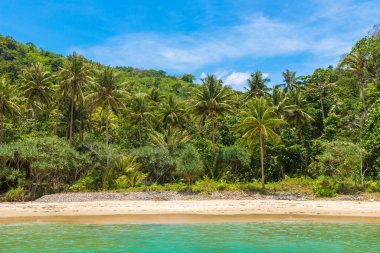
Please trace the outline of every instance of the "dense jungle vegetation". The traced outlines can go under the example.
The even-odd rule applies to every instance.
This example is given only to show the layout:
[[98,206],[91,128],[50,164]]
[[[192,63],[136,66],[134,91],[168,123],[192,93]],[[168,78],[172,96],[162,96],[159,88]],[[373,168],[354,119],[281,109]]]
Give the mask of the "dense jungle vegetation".
[[245,92],[238,92],[225,85],[213,75],[209,75],[196,85],[194,75],[171,76],[162,71],[137,69],[130,67],[109,67],[90,61],[75,53],[65,57],[38,48],[32,43],[20,44],[10,37],[0,36],[0,192],[5,200],[17,200],[34,199],[44,194],[66,191],[131,190],[190,190],[199,191],[232,190],[260,191],[266,187],[266,191],[291,191],[327,196],[365,192],[380,192],[380,33],[376,26],[373,31],[354,45],[351,51],[342,57],[338,66],[317,69],[308,76],[297,76],[296,72],[288,69],[283,72],[283,83],[268,88],[268,81],[259,70],[252,73]]

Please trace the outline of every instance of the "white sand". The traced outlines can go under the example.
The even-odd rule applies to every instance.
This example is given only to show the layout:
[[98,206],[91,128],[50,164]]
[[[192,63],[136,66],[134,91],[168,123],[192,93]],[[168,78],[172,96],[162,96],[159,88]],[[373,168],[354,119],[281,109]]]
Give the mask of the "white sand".
[[311,217],[331,217],[327,220],[339,220],[345,217],[347,221],[354,220],[380,222],[380,202],[372,202],[317,200],[298,201],[280,200],[183,200],[161,201],[140,201],[107,201],[44,203],[33,202],[15,203],[0,203],[0,222],[35,221],[52,221],[71,222],[80,223],[152,223],[200,222],[244,221],[295,219],[302,217],[307,220]]

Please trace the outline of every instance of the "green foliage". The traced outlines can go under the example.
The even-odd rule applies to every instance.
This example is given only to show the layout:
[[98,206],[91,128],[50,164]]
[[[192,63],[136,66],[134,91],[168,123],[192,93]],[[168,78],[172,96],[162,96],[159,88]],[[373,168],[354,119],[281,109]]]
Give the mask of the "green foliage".
[[131,154],[137,163],[141,164],[141,171],[147,174],[147,179],[148,183],[155,183],[163,184],[174,181],[175,163],[168,150],[162,148],[146,146],[135,150]]
[[196,148],[191,145],[188,145],[184,147],[184,148],[176,161],[176,171],[180,176],[186,180],[188,187],[188,191],[191,191],[191,188],[193,180],[202,173],[203,169],[203,165],[199,155],[196,149]]
[[65,57],[39,49],[31,43],[21,44],[9,37],[0,37],[0,194],[10,191],[10,195],[26,190],[31,199],[43,194],[64,191],[91,191],[104,189],[145,190],[187,190],[179,175],[188,180],[198,179],[192,189],[202,192],[235,190],[240,191],[257,191],[260,187],[257,177],[261,174],[264,186],[264,163],[267,182],[266,193],[291,192],[321,196],[378,191],[380,164],[380,101],[380,36],[375,32],[358,41],[337,67],[319,68],[309,75],[299,77],[294,70],[283,71],[284,83],[271,88],[266,87],[267,80],[261,71],[253,72],[247,81],[248,89],[245,93],[234,91],[212,74],[204,78],[201,85],[194,83],[196,77],[187,73],[179,77],[171,76],[161,70],[142,70],[131,67],[108,67],[90,61],[74,53]]
[[11,189],[5,193],[3,197],[3,201],[10,202],[15,202],[24,201],[28,199],[28,191],[21,187],[19,187]]

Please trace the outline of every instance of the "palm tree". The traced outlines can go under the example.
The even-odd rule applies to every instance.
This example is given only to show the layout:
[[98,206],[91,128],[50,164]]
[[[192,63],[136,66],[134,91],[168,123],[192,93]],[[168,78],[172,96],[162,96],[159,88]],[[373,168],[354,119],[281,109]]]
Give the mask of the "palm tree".
[[169,128],[165,129],[163,133],[156,132],[156,131],[152,132],[149,136],[152,144],[159,147],[167,149],[170,153],[174,153],[172,152],[175,151],[181,146],[186,143],[190,141],[190,137],[187,131],[185,130],[181,130],[177,128],[173,127],[167,127]]
[[170,94],[164,101],[160,106],[161,115],[163,124],[163,127],[166,129],[171,126],[172,127],[177,127],[181,125],[185,120],[185,116],[186,110],[185,112],[184,104],[176,99],[173,94]]
[[246,141],[250,149],[253,150],[254,147],[259,141],[260,147],[261,175],[262,179],[262,189],[265,189],[264,161],[265,141],[266,138],[273,143],[277,144],[280,140],[280,136],[273,129],[282,125],[286,124],[286,122],[276,116],[273,109],[263,97],[259,98],[255,98],[247,103],[245,110],[241,113],[244,119],[239,126],[240,129],[243,133],[243,137]]
[[295,127],[299,129],[302,127],[303,123],[309,123],[313,121],[314,121],[313,117],[306,111],[312,107],[306,100],[302,92],[298,91],[289,94],[289,99],[292,104],[292,108],[288,111],[287,116],[287,120],[293,123],[294,123]]
[[120,89],[117,80],[117,75],[115,75],[110,67],[108,67],[99,73],[97,78],[93,85],[92,90],[86,97],[89,101],[90,100],[93,106],[101,106],[105,110],[106,116],[106,136],[107,158],[107,168],[108,170],[110,165],[109,142],[109,111],[110,109],[117,115],[120,108],[123,106],[122,99],[126,94],[125,91]]
[[274,111],[278,118],[285,119],[287,115],[288,115],[294,110],[296,106],[291,104],[290,103],[289,96],[285,93],[283,89],[281,89],[277,86],[275,86],[272,91],[271,100],[271,104],[273,107],[273,111]]
[[367,57],[363,52],[359,51],[355,51],[344,57],[340,64],[340,66],[346,66],[349,71],[359,80],[360,88],[360,97],[362,101],[364,111],[365,115],[367,111],[366,104],[366,93],[365,95],[366,90],[367,82],[369,78],[369,74],[368,67]]
[[150,123],[154,116],[151,112],[151,108],[149,104],[148,95],[145,93],[139,92],[132,97],[130,109],[130,115],[129,115],[132,121],[138,128],[138,136],[140,148],[142,145],[142,127],[148,125],[150,125]]
[[13,101],[13,92],[14,88],[12,87],[11,86],[7,79],[3,77],[0,81],[0,134],[0,143],[4,142],[3,141],[4,135],[4,123],[5,117],[14,115],[19,114],[20,110],[19,106]]
[[48,104],[51,100],[52,84],[49,71],[45,71],[41,63],[32,63],[31,66],[23,71],[20,77],[21,84],[20,85],[20,90],[22,91],[22,95],[28,99],[30,113],[34,112],[35,120],[38,116],[37,110],[38,111],[38,103],[44,104]]
[[92,79],[92,75],[91,70],[88,65],[85,61],[84,57],[80,56],[74,53],[68,57],[68,61],[65,62],[64,66],[61,70],[59,74],[60,80],[61,90],[65,96],[69,97],[70,101],[70,120],[69,137],[69,141],[72,142],[73,136],[73,121],[75,102],[77,98],[82,104],[84,100],[84,90],[86,85],[91,83]]
[[282,73],[284,79],[285,85],[284,83],[285,89],[284,87],[285,92],[293,92],[293,91],[296,87],[298,90],[299,86],[298,79],[296,76],[296,72],[292,71],[288,69],[286,71]]
[[329,88],[333,87],[334,83],[331,82],[331,76],[330,74],[329,76],[327,71],[333,71],[330,68],[326,70],[320,68],[316,69],[311,77],[311,87],[314,91],[317,90],[319,94],[320,105],[322,117],[323,124],[325,125],[324,121],[326,117],[325,114],[324,101],[324,97],[325,91]]
[[228,113],[232,112],[231,100],[230,99],[231,94],[223,84],[221,80],[217,79],[214,75],[208,75],[206,78],[202,79],[202,85],[199,90],[198,88],[193,89],[193,94],[190,104],[192,111],[196,117],[199,117],[201,124],[207,119],[205,118],[210,118],[212,127],[213,162],[215,163],[216,152],[215,137],[215,118],[219,116],[223,116]]
[[268,78],[264,78],[262,73],[261,71],[257,71],[253,73],[251,73],[251,78],[247,80],[248,82],[249,88],[247,89],[246,87],[248,93],[246,98],[247,100],[252,98],[253,97],[260,97],[266,95],[270,89],[265,84],[271,80]]

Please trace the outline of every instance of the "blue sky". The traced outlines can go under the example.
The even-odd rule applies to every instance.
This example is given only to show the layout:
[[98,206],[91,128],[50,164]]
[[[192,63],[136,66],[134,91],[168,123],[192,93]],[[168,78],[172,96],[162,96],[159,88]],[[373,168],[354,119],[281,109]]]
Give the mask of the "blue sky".
[[380,0],[365,1],[335,0],[288,1],[284,0],[261,1],[251,0],[178,0],[126,1],[107,0],[44,1],[20,0],[1,0],[0,5],[0,34],[9,35],[22,42],[32,42],[39,47],[65,55],[75,50],[91,59],[111,66],[122,65],[148,69],[162,69],[171,74],[193,73],[198,79],[206,74],[215,74],[235,89],[242,90],[251,71],[260,70],[268,75],[272,84],[282,83],[281,72],[288,68],[295,71],[300,75],[309,74],[316,68],[336,64],[344,53],[348,52],[354,43],[368,32],[373,25],[380,22]]

